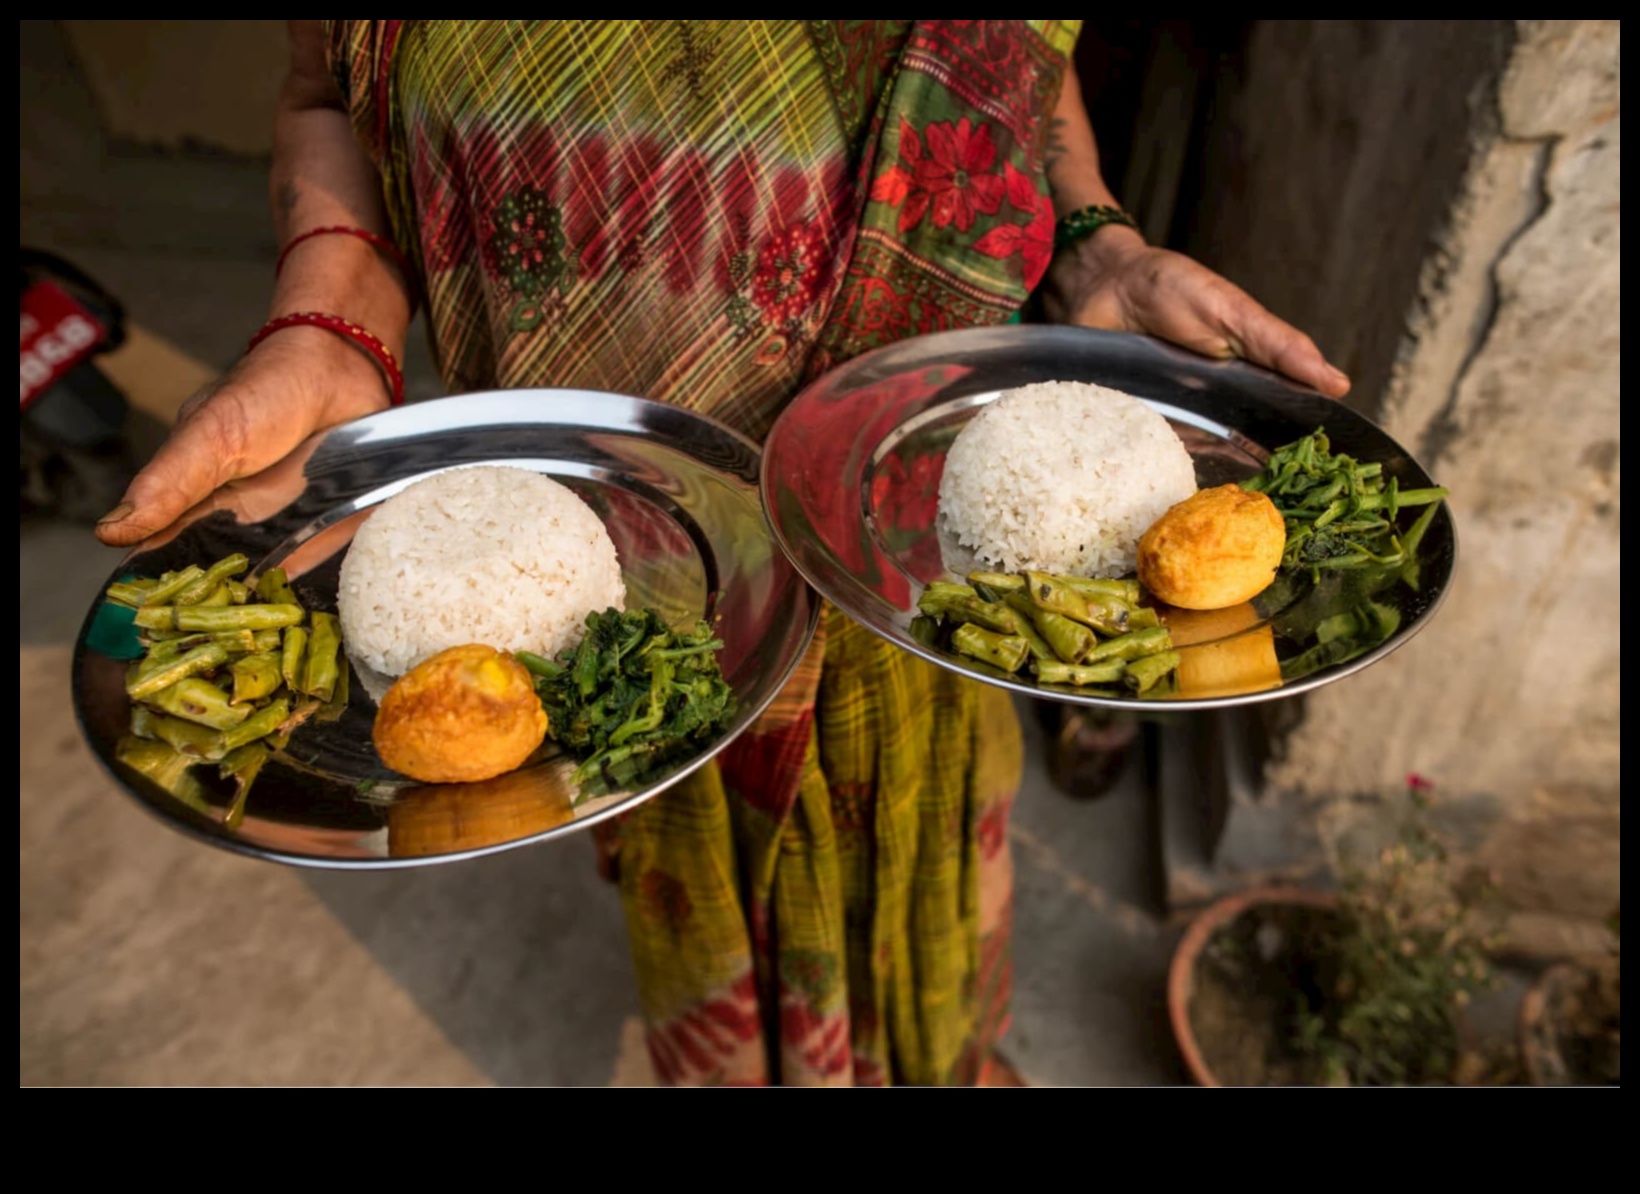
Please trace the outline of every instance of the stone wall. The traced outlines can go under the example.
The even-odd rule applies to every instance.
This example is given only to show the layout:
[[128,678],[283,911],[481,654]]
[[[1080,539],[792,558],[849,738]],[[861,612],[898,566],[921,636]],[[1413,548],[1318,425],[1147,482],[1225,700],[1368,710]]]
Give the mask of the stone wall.
[[114,140],[169,151],[188,149],[260,156],[270,153],[274,104],[289,61],[285,22],[258,20],[58,21],[97,103],[105,130]]
[[1217,162],[1223,211],[1202,221],[1196,252],[1310,330],[1358,381],[1349,403],[1378,419],[1453,493],[1460,563],[1446,604],[1428,629],[1381,665],[1283,710],[1292,719],[1266,769],[1262,800],[1312,805],[1322,840],[1336,852],[1372,838],[1409,771],[1434,780],[1448,826],[1502,881],[1514,944],[1532,953],[1596,945],[1600,922],[1620,898],[1620,29],[1618,21],[1440,22],[1263,22],[1251,40],[1234,100],[1221,115],[1240,132]]

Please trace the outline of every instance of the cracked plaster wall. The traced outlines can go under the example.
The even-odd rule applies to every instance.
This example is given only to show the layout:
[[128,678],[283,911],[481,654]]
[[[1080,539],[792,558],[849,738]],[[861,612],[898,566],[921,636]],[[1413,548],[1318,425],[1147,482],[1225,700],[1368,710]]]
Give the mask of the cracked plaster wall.
[[1203,219],[1194,250],[1309,331],[1357,380],[1349,402],[1378,420],[1451,489],[1460,545],[1458,572],[1443,610],[1416,639],[1370,671],[1281,708],[1282,728],[1261,801],[1302,801],[1313,808],[1322,841],[1335,852],[1374,838],[1409,771],[1436,781],[1447,827],[1501,879],[1513,942],[1527,952],[1560,952],[1599,944],[1598,924],[1620,898],[1620,27],[1617,21],[1441,22],[1261,22],[1250,41],[1216,165],[1221,212]]

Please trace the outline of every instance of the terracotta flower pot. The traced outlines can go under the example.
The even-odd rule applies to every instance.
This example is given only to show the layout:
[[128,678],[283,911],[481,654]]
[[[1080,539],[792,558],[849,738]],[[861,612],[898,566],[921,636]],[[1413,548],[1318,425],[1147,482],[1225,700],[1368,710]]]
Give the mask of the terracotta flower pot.
[[1176,948],[1170,967],[1167,994],[1169,1014],[1174,1035],[1186,1066],[1193,1080],[1203,1087],[1218,1087],[1222,1084],[1208,1067],[1195,1036],[1190,1014],[1199,957],[1213,936],[1254,906],[1283,905],[1331,909],[1337,906],[1336,896],[1329,893],[1294,887],[1269,886],[1247,890],[1222,898],[1196,917]]
[[1561,962],[1543,972],[1528,991],[1521,1004],[1518,1028],[1518,1045],[1522,1067],[1530,1086],[1562,1086],[1579,1084],[1581,1076],[1573,1073],[1564,1049],[1564,1027],[1557,1019],[1555,1005],[1589,975],[1591,967],[1616,966],[1615,960],[1601,959],[1593,963]]

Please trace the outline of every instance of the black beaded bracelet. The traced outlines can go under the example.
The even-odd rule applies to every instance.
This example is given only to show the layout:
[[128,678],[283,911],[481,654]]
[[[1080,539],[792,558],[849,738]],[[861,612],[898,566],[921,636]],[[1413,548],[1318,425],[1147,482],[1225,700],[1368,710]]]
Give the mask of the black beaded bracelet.
[[1055,230],[1055,249],[1059,250],[1085,239],[1107,225],[1118,224],[1139,231],[1139,225],[1133,217],[1118,207],[1095,204],[1072,211],[1059,218]]

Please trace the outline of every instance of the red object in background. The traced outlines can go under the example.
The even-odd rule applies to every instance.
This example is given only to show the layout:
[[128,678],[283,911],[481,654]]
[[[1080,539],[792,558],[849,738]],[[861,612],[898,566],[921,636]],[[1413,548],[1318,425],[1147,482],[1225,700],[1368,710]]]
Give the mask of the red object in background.
[[43,279],[22,292],[20,303],[20,411],[25,409],[62,377],[94,353],[107,338],[107,331],[95,317],[59,286]]

